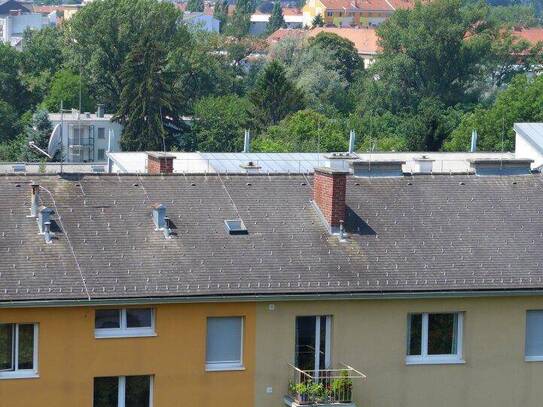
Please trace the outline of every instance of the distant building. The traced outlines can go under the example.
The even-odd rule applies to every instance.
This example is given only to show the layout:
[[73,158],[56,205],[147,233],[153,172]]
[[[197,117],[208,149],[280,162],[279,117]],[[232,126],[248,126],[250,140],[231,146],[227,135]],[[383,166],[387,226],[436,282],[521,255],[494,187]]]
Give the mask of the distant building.
[[101,162],[107,161],[106,151],[120,151],[120,138],[122,130],[122,126],[118,123],[112,121],[113,115],[105,114],[102,108],[99,108],[97,113],[80,113],[75,109],[70,113],[49,113],[49,119],[53,126],[53,131],[49,142],[48,153],[53,156],[62,153],[63,161],[76,163]]
[[27,4],[13,0],[0,0],[0,40],[5,43],[9,44],[18,49],[22,49],[22,43],[23,33],[28,29],[38,30],[52,23],[48,17],[41,14],[32,12]]
[[410,0],[309,0],[303,8],[303,20],[304,26],[311,26],[314,18],[319,14],[323,18],[325,25],[333,25],[339,27],[364,26],[378,26],[388,18],[395,10],[413,7],[414,2]]
[[220,21],[211,15],[208,15],[202,12],[183,12],[183,21],[184,23],[193,27],[207,32],[214,32],[218,33],[220,30]]
[[[301,10],[296,8],[284,7],[282,10],[285,22],[286,28],[292,29],[303,28],[303,14]],[[258,12],[251,15],[250,34],[255,35],[260,35],[266,32],[268,22],[272,14]]]

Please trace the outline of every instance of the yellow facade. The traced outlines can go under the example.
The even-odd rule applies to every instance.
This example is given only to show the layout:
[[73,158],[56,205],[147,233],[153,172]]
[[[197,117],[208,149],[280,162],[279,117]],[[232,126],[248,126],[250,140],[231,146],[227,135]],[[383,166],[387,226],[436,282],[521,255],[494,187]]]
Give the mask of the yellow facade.
[[[255,305],[247,303],[174,304],[153,306],[156,318],[156,336],[140,338],[94,339],[94,308],[82,307],[64,308],[0,309],[0,323],[39,323],[39,378],[25,379],[0,379],[0,407],[37,407],[92,406],[94,376],[154,375],[153,398],[153,407],[217,406],[226,407],[251,406],[254,399]],[[205,372],[206,320],[212,316],[244,316],[243,362],[245,369],[239,371]]]
[[[331,364],[345,363],[365,373],[368,380],[353,383],[353,397],[358,406],[371,407],[536,407],[542,406],[543,388],[540,381],[543,376],[543,362],[525,362],[524,356],[526,310],[543,308],[543,297],[527,297],[503,298],[408,300],[314,301],[275,303],[272,311],[267,303],[257,304],[256,374],[255,407],[278,407],[287,389],[289,374],[288,363],[294,362],[295,334],[295,317],[306,315],[332,315],[331,344]],[[464,311],[463,357],[465,364],[417,365],[406,365],[405,360],[408,313],[427,312],[447,312]],[[271,395],[266,391],[272,387]]]

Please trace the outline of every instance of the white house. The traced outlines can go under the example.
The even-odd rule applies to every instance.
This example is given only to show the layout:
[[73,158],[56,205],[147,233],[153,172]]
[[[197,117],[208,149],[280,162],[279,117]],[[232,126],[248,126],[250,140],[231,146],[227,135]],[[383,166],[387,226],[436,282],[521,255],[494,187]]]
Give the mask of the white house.
[[202,12],[183,12],[183,22],[188,25],[200,30],[208,32],[214,32],[218,33],[220,29],[220,21],[212,16],[211,15],[207,15]]
[[13,46],[18,49],[22,49],[22,41],[23,33],[28,29],[38,30],[50,24],[50,19],[42,14],[33,12],[23,3],[13,0],[0,0],[0,40]]
[[[267,25],[270,18],[271,18],[271,14],[261,13],[258,12],[251,15],[250,20],[250,27],[249,31],[251,35],[257,36],[265,33],[267,29]],[[300,10],[292,8],[285,7],[283,10],[283,17],[285,22],[286,28],[292,29],[303,28],[303,15]]]
[[122,131],[122,126],[118,123],[112,121],[113,115],[108,114],[104,114],[104,110],[100,105],[96,114],[90,113],[81,113],[74,109],[69,113],[50,113],[49,117],[54,129],[51,135],[48,147],[48,153],[53,156],[62,151],[63,162],[107,162],[107,157],[106,152],[120,151],[120,138]]

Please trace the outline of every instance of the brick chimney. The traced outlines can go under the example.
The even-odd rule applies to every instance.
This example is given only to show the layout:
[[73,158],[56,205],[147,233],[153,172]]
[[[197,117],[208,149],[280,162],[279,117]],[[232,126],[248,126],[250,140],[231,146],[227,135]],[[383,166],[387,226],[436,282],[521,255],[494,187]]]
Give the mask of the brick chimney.
[[169,174],[173,173],[173,161],[176,157],[173,155],[168,153],[158,152],[147,152],[148,162],[147,164],[148,174]]
[[346,178],[349,171],[335,169],[331,168],[323,167],[321,168],[315,168],[314,178],[313,199],[314,204],[318,210],[330,233],[339,233],[341,222],[345,220],[346,214]]

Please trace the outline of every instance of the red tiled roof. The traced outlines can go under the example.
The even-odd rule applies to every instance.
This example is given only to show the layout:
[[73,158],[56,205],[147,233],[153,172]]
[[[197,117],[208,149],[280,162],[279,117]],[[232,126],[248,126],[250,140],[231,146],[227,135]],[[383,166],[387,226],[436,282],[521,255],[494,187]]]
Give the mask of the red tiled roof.
[[534,45],[539,42],[543,42],[543,28],[522,28],[518,29],[515,29],[512,33],[513,36],[523,39],[529,42]]
[[318,27],[309,31],[309,36],[314,37],[321,32],[333,33],[338,35],[353,42],[359,54],[374,54],[379,53],[381,49],[378,44],[378,36],[375,29],[371,28],[346,28],[324,27]]
[[267,41],[270,45],[278,42],[288,37],[301,38],[305,37],[308,31],[301,29],[297,29],[281,28],[276,31],[267,37]]
[[284,16],[289,16],[302,15],[302,10],[301,10],[297,8],[287,7],[283,7],[282,10]]

